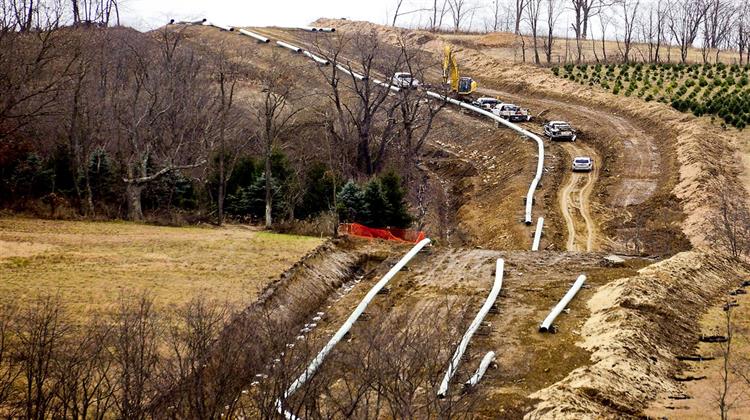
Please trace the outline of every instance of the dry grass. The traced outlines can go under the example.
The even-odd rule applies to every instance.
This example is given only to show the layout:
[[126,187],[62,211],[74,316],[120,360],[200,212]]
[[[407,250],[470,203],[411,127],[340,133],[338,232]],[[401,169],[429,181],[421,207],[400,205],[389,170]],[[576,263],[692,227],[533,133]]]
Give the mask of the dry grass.
[[322,242],[316,238],[268,233],[237,226],[221,228],[181,227],[159,227],[121,222],[79,222],[13,218],[0,218],[0,300],[24,301],[40,294],[60,294],[64,300],[80,310],[100,309],[117,301],[121,294],[137,293],[145,289],[153,295],[159,305],[180,304],[199,294],[234,304],[246,304],[256,298],[261,289],[305,254]]

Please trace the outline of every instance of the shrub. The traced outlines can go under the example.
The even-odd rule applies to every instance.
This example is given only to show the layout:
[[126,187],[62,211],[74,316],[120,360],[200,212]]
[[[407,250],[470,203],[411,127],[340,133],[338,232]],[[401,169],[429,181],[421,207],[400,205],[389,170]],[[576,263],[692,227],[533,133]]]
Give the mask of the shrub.
[[555,66],[554,68],[553,66],[551,70],[552,72],[555,76],[559,76],[559,69],[560,71],[559,67]]

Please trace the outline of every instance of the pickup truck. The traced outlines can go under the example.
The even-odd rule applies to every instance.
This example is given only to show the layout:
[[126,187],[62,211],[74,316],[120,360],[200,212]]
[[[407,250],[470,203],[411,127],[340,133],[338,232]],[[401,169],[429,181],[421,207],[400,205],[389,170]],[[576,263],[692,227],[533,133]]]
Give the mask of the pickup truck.
[[421,83],[418,79],[414,78],[410,73],[404,72],[396,72],[392,78],[392,84],[397,87],[402,88],[411,88],[415,89],[419,87]]
[[512,122],[523,122],[530,121],[532,117],[527,109],[520,108],[519,106],[512,104],[504,103],[497,106],[491,110],[494,114]]
[[556,140],[563,141],[575,141],[577,136],[576,131],[572,128],[570,124],[564,121],[551,121],[544,125],[544,134],[554,141]]
[[486,110],[490,110],[495,107],[503,103],[499,99],[488,97],[482,97],[472,102],[472,105]]

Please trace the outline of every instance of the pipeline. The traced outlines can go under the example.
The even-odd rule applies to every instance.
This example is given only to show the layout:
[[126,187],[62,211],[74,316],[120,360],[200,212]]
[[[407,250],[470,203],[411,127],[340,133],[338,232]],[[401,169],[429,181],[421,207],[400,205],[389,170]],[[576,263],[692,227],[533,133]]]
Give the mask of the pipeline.
[[329,64],[328,60],[318,56],[306,50],[302,53],[306,56],[312,59],[319,64],[324,65],[324,66]]
[[502,286],[504,263],[504,259],[497,259],[496,264],[495,282],[484,304],[479,311],[467,330],[457,348],[449,364],[442,381],[437,394],[440,398],[445,397],[447,393],[449,383],[456,371],[463,355],[472,337],[495,302]]
[[544,222],[544,218],[543,217],[539,217],[537,221],[537,224],[534,236],[532,247],[531,251],[538,251],[539,249],[541,236],[542,234],[542,230]]
[[374,285],[348,318],[330,340],[317,355],[302,374],[290,385],[281,398],[277,399],[276,403],[276,407],[279,413],[290,420],[297,417],[283,409],[283,400],[287,399],[303,385],[317,370],[334,347],[348,332],[367,307],[372,300],[378,293],[421,249],[432,241],[427,237],[418,243],[403,257]]
[[540,325],[539,332],[553,332],[552,323],[556,318],[567,306],[583,285],[586,279],[586,275],[581,274],[574,283],[570,290],[566,293],[560,301],[552,310]]
[[277,40],[276,43],[280,46],[288,49],[291,50],[296,53],[300,53],[303,51],[300,47],[287,43],[283,41]]
[[543,171],[544,161],[544,148],[542,139],[538,136],[524,129],[519,126],[504,119],[490,112],[472,105],[462,102],[434,92],[428,91],[428,95],[441,100],[445,100],[459,106],[473,111],[491,118],[500,123],[537,142],[538,148],[538,162],[535,176],[531,183],[526,197],[525,210],[525,221],[526,225],[532,225],[532,210],[534,194],[541,179]]
[[300,29],[311,32],[336,32],[335,28],[327,27],[311,27],[305,26],[307,27],[302,27],[298,28]]
[[477,385],[482,378],[486,372],[488,368],[495,358],[495,352],[491,351],[485,355],[480,364],[477,370],[474,374],[464,385],[465,388],[471,388]]
[[340,70],[362,81],[367,80],[367,77],[363,75],[356,72],[354,72],[348,69],[340,64],[337,64],[336,67]]
[[204,20],[205,24],[205,25],[210,26],[226,31],[233,31],[234,29],[235,28],[227,26],[215,24],[211,22],[205,22]]
[[203,18],[203,19],[195,21],[181,21],[175,22],[175,20],[171,18],[168,24],[187,25],[201,25],[205,23],[207,19]]
[[259,34],[243,29],[239,28],[238,31],[241,34],[248,36],[257,40],[260,42],[265,43],[269,43],[270,39],[263,36]]

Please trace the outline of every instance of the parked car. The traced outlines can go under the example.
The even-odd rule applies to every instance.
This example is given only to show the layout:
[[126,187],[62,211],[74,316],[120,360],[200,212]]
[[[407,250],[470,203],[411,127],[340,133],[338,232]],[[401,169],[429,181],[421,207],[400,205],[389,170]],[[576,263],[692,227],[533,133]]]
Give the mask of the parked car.
[[392,85],[402,88],[418,88],[421,83],[418,79],[414,78],[410,73],[404,72],[396,72],[392,78]]
[[572,168],[573,171],[589,172],[593,170],[593,159],[590,157],[584,156],[580,156],[573,159]]
[[531,120],[531,116],[528,110],[520,107],[516,105],[507,103],[504,103],[499,105],[492,109],[493,113],[503,118],[512,122],[522,122]]
[[575,141],[577,136],[576,131],[572,128],[570,124],[564,121],[551,121],[544,125],[544,134],[552,140],[567,141]]
[[482,97],[472,102],[472,106],[473,105],[486,110],[490,110],[503,102],[498,99],[489,97]]

